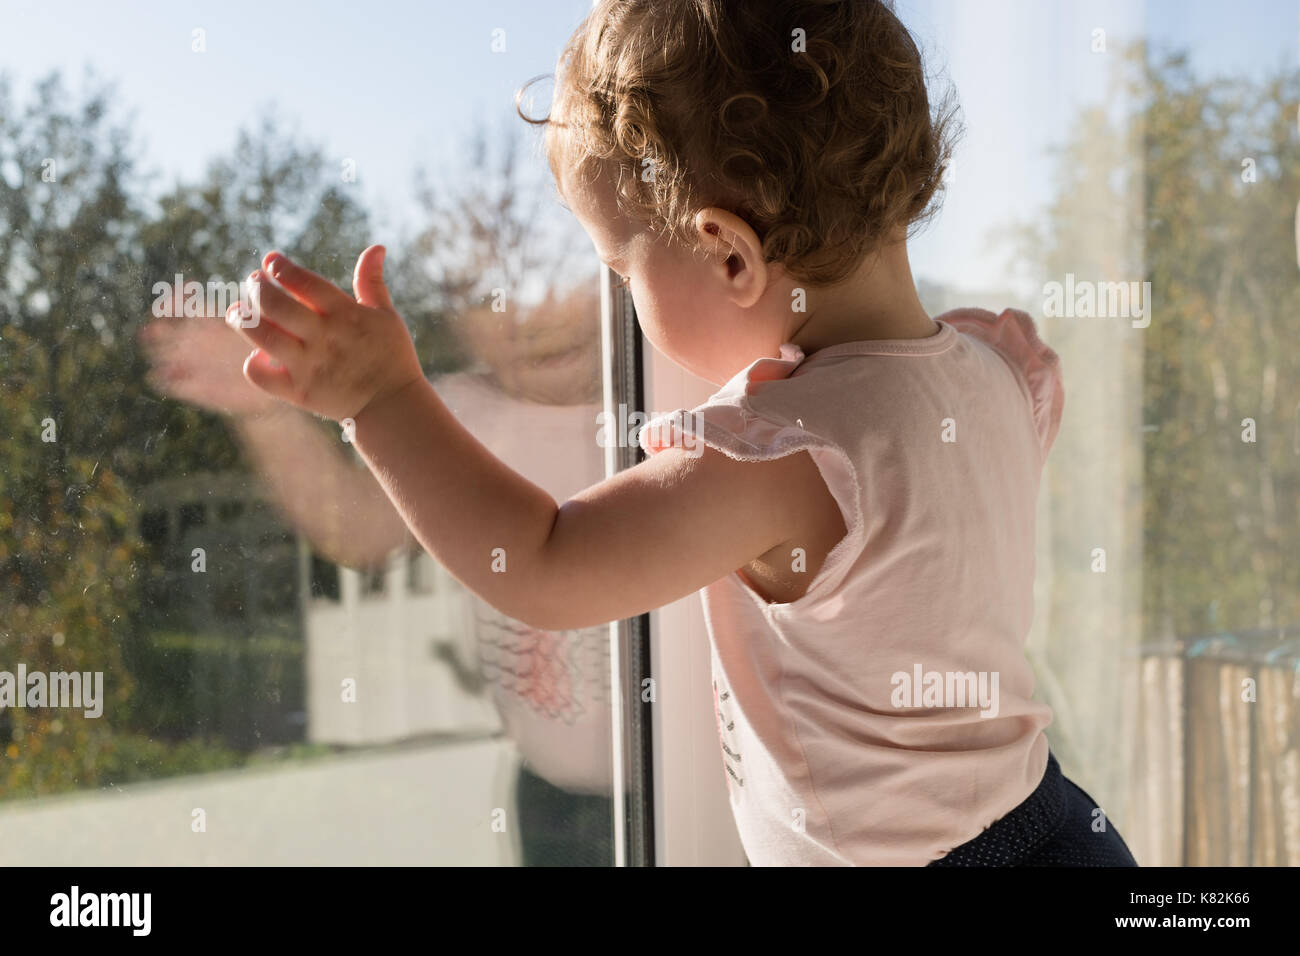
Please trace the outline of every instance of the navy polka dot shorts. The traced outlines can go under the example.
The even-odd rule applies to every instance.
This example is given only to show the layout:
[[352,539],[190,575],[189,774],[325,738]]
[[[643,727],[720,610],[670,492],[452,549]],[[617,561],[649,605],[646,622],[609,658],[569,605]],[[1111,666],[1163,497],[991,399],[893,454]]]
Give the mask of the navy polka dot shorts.
[[1015,866],[1048,867],[1134,867],[1138,865],[1122,837],[1109,820],[1096,813],[1097,805],[1087,793],[1063,775],[1055,757],[1049,752],[1046,773],[1037,788],[1025,801],[976,837],[927,865],[952,867]]

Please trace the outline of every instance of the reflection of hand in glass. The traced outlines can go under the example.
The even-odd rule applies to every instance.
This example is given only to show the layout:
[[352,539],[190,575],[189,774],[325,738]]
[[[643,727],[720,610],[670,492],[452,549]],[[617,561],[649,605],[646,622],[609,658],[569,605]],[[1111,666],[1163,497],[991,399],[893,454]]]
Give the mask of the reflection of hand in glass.
[[459,327],[472,353],[486,364],[495,383],[508,396],[547,405],[578,405],[597,400],[601,382],[600,363],[599,291],[594,282],[588,281],[558,293],[552,287],[540,304],[496,312],[486,305],[465,310],[459,317]]
[[280,408],[280,403],[249,383],[243,374],[242,367],[249,350],[242,338],[225,324],[220,316],[184,318],[158,318],[141,328],[139,337],[153,368],[148,380],[154,388],[170,397],[222,414],[233,416],[259,416]]
[[319,553],[342,565],[355,568],[377,565],[406,541],[406,528],[395,508],[368,470],[353,467],[340,441],[332,440],[310,419],[249,383],[242,370],[250,349],[246,341],[218,316],[155,319],[142,328],[139,338],[151,362],[150,385],[167,396],[227,416],[289,522],[307,538]]

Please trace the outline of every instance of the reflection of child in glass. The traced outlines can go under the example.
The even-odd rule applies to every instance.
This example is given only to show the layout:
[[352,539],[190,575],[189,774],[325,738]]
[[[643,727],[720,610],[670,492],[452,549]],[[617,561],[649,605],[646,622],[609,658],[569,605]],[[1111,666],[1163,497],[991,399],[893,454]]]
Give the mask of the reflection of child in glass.
[[[508,616],[468,591],[476,628],[472,634],[480,665],[508,734],[524,758],[516,788],[525,864],[608,865],[613,861],[612,770],[609,629],[604,625],[560,631],[536,628]],[[600,394],[599,296],[593,282],[560,299],[549,299],[518,316],[485,308],[463,312],[458,325],[472,354],[483,364],[485,371],[453,373],[435,381],[437,392],[460,421],[494,454],[561,501],[604,475],[603,450],[591,440]]]
[[354,419],[357,447],[419,541],[464,584],[508,615],[547,630],[569,630],[638,614],[703,589],[733,810],[753,864],[1133,864],[1113,824],[1097,828],[1091,799],[1061,775],[1044,733],[1052,712],[1032,698],[1033,676],[1022,651],[1033,611],[1035,497],[1064,406],[1058,361],[1024,312],[962,309],[931,319],[918,300],[906,253],[909,228],[930,212],[948,156],[948,112],[931,109],[917,46],[887,5],[874,1],[605,0],[597,4],[563,55],[545,141],[559,189],[606,263],[628,280],[645,335],[667,357],[720,388],[689,420],[707,449],[701,457],[684,451],[685,437],[645,446],[650,460],[561,501],[504,463],[455,418],[427,381],[383,284],[383,247],[369,247],[356,263],[355,298],[273,251],[253,277],[263,321],[240,331],[253,347],[244,374],[269,395],[335,420]]
[[[510,618],[467,591],[479,671],[522,758],[516,789],[524,864],[608,864],[613,861],[608,627],[602,626],[549,632]],[[598,293],[593,283],[530,307],[499,313],[483,308],[458,315],[458,331],[484,370],[453,373],[436,381],[437,390],[456,414],[495,453],[556,497],[568,497],[604,475],[603,451],[591,440],[600,392]],[[229,415],[284,509],[321,552],[347,566],[362,567],[380,561],[405,542],[406,527],[369,472],[354,469],[337,442],[325,437],[306,419],[249,385],[240,368],[248,347],[221,323],[192,320],[150,323],[143,335],[154,363],[153,384],[174,396]],[[459,671],[464,666],[450,647],[439,649]]]

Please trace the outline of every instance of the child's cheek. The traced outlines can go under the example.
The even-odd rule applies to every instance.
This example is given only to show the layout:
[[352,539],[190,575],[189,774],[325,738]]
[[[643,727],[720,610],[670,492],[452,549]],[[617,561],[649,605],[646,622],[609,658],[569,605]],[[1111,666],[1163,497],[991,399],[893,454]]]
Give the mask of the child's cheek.
[[650,308],[643,309],[638,304],[637,309],[637,321],[648,341],[656,350],[665,355],[672,357],[669,351],[670,343],[664,334],[664,329]]

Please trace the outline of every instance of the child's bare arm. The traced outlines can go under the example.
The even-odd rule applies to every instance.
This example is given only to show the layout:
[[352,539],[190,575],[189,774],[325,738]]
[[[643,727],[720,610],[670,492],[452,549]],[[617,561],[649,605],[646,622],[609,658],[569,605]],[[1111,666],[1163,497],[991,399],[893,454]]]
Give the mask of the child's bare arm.
[[[548,630],[573,628],[631,616],[685,596],[789,541],[802,546],[801,533],[839,521],[837,508],[810,457],[805,452],[768,462],[739,462],[707,448],[699,458],[673,448],[560,504],[491,454],[453,416],[424,377],[405,326],[393,308],[382,279],[383,249],[371,246],[359,259],[354,282],[356,301],[330,282],[272,252],[253,279],[259,323],[239,331],[258,348],[244,363],[249,381],[272,395],[352,427],[355,445],[419,542],[459,580],[508,615]],[[809,551],[809,574],[820,563]]]
[[571,629],[631,616],[674,601],[720,578],[816,524],[828,494],[813,462],[803,453],[770,462],[738,462],[708,448],[699,458],[675,448],[582,492],[558,507],[549,495],[497,459],[461,426],[427,383],[413,383],[406,389],[366,408],[356,419],[356,444],[419,541],[461,582],[506,614],[546,630]]

